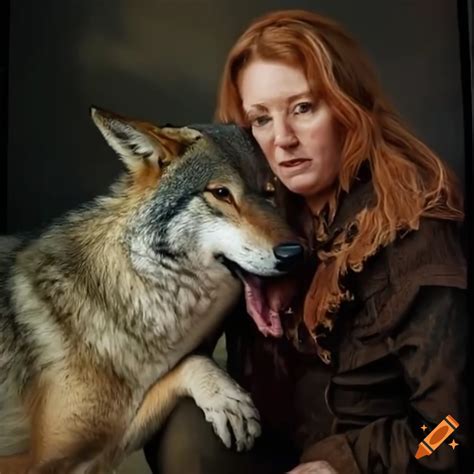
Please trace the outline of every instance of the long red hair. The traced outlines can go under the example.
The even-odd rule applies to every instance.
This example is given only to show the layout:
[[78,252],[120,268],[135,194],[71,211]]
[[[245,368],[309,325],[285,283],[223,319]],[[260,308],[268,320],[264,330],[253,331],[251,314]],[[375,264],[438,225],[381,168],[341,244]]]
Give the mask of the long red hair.
[[314,298],[318,305],[315,313],[305,314],[305,323],[311,331],[318,322],[330,327],[332,323],[329,314],[336,312],[343,300],[351,296],[341,285],[341,279],[349,270],[360,271],[366,259],[394,240],[399,233],[418,229],[421,216],[454,220],[463,220],[462,198],[453,174],[439,158],[407,129],[382,92],[373,70],[355,41],[335,22],[311,12],[296,10],[289,10],[270,13],[254,21],[235,43],[228,56],[221,80],[216,117],[220,121],[247,126],[238,86],[239,75],[248,63],[255,59],[280,61],[303,69],[313,94],[325,100],[343,131],[342,164],[334,192],[329,203],[329,224],[335,216],[341,191],[348,192],[363,163],[369,164],[375,195],[374,207],[364,208],[354,219],[357,230],[355,237],[353,224],[350,238],[343,232],[338,236],[331,249],[318,254],[320,260],[312,287]]

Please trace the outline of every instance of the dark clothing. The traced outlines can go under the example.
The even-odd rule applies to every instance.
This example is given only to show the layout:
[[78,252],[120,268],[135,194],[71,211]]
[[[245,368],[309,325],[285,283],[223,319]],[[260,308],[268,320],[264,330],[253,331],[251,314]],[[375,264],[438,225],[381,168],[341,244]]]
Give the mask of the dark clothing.
[[[310,354],[304,337],[300,338],[301,346],[285,340],[266,340],[243,315],[236,315],[227,334],[230,373],[251,392],[268,430],[289,435],[293,444],[302,454],[302,461],[326,460],[342,473],[383,473],[462,472],[457,456],[465,444],[464,434],[467,430],[465,365],[467,354],[466,267],[456,223],[431,219],[422,219],[418,230],[396,240],[367,261],[360,273],[349,275],[346,283],[355,296],[354,301],[342,307],[335,321],[334,331],[327,335],[325,346],[333,356],[330,366],[325,366],[317,356]],[[461,426],[431,455],[418,460],[414,456],[420,441],[449,413]],[[359,208],[370,200],[370,189],[366,186],[351,200],[346,199],[329,232],[330,237],[349,224]],[[461,445],[454,451],[448,444],[453,438]],[[424,424],[428,428],[424,433],[421,428]]]
[[284,442],[269,434],[259,438],[251,451],[238,453],[234,448],[228,449],[215,434],[211,424],[206,421],[203,413],[191,399],[183,399],[171,414],[163,428],[145,447],[146,458],[154,474],[282,474],[298,463],[298,456],[296,452],[292,452]]
[[[324,364],[315,352],[304,332],[296,340],[283,337],[279,340],[262,337],[242,306],[229,319],[227,331],[228,369],[232,376],[250,391],[262,418],[265,439],[283,440],[272,453],[299,453],[300,461],[326,460],[342,474],[365,473],[405,474],[431,472],[462,473],[459,456],[466,442],[464,434],[467,430],[465,367],[467,354],[467,313],[465,301],[466,267],[456,223],[423,218],[419,229],[399,238],[365,262],[362,272],[348,275],[345,284],[354,294],[354,301],[344,305],[336,316],[333,330],[321,342],[332,356],[330,365]],[[362,207],[370,204],[372,187],[365,185],[344,199],[328,234],[330,239],[347,226]],[[244,457],[247,463],[243,472],[283,472],[288,466],[266,470],[261,466],[262,450],[258,445],[256,451],[243,457],[227,451],[225,458],[216,456],[216,463],[199,472],[233,472]],[[432,455],[417,460],[414,456],[420,441],[449,414],[461,425]],[[303,311],[304,301],[295,301],[294,312]],[[312,281],[302,278],[304,295]],[[454,450],[447,444],[454,439],[461,445]],[[207,448],[208,460],[214,455]],[[175,471],[154,471],[163,474]]]

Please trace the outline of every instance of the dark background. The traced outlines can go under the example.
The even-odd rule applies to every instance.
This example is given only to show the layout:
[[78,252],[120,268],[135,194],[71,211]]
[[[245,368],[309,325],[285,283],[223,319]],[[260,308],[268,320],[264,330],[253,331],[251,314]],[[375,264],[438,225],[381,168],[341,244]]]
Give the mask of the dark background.
[[[28,230],[48,222],[65,211],[105,191],[120,171],[120,164],[94,127],[88,115],[89,105],[95,104],[123,114],[161,123],[183,124],[210,121],[214,111],[216,89],[226,54],[239,34],[256,15],[282,8],[305,8],[329,15],[343,24],[360,42],[374,62],[385,88],[402,115],[420,137],[449,163],[464,183],[465,137],[461,76],[458,3],[453,0],[399,0],[395,1],[265,0],[251,1],[211,0],[15,0],[10,3],[9,92],[8,131],[0,152],[8,148],[7,178],[2,167],[2,193],[7,195],[6,219],[1,230],[12,232]],[[6,116],[3,107],[0,126],[4,129]]]
[[[387,92],[411,128],[453,167],[465,185],[468,224],[472,225],[473,133],[472,106],[472,0],[244,0],[0,0],[0,233],[28,230],[47,223],[67,210],[105,191],[120,171],[120,164],[90,121],[87,110],[92,103],[125,114],[162,123],[193,123],[211,120],[215,103],[215,93],[226,54],[238,35],[254,17],[265,12],[282,8],[303,8],[329,15],[343,24],[363,46],[375,64]],[[474,363],[472,353],[467,378],[472,390]],[[473,270],[469,266],[470,288],[473,282]],[[472,229],[469,241],[471,248],[474,237]],[[474,306],[470,300],[470,314],[474,314]],[[471,411],[471,433],[474,424]]]

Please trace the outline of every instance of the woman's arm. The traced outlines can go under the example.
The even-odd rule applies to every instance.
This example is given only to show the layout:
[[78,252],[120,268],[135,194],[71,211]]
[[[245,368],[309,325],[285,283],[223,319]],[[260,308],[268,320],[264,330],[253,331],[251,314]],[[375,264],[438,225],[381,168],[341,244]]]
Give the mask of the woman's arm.
[[[459,455],[465,444],[463,433],[467,432],[465,365],[467,356],[467,316],[465,291],[455,288],[429,286],[421,288],[409,310],[396,330],[389,339],[393,353],[399,362],[410,391],[408,416],[401,419],[381,418],[363,428],[328,437],[307,449],[302,456],[302,462],[326,460],[339,472],[346,474],[357,473],[412,473],[433,472],[460,473]],[[431,455],[417,460],[414,455],[421,440],[449,413],[461,426]],[[455,450],[447,444],[454,438],[459,445]],[[427,427],[426,431],[421,430],[423,425]]]

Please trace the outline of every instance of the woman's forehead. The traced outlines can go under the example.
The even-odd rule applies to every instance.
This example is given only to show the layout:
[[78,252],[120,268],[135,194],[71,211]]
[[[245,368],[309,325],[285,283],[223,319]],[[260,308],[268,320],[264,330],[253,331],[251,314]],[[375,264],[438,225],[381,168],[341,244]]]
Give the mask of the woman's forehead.
[[275,101],[288,100],[294,100],[302,96],[310,93],[310,86],[302,69],[279,61],[272,61],[258,59],[249,62],[239,76],[238,86],[243,105],[245,109],[252,107],[267,106]]

